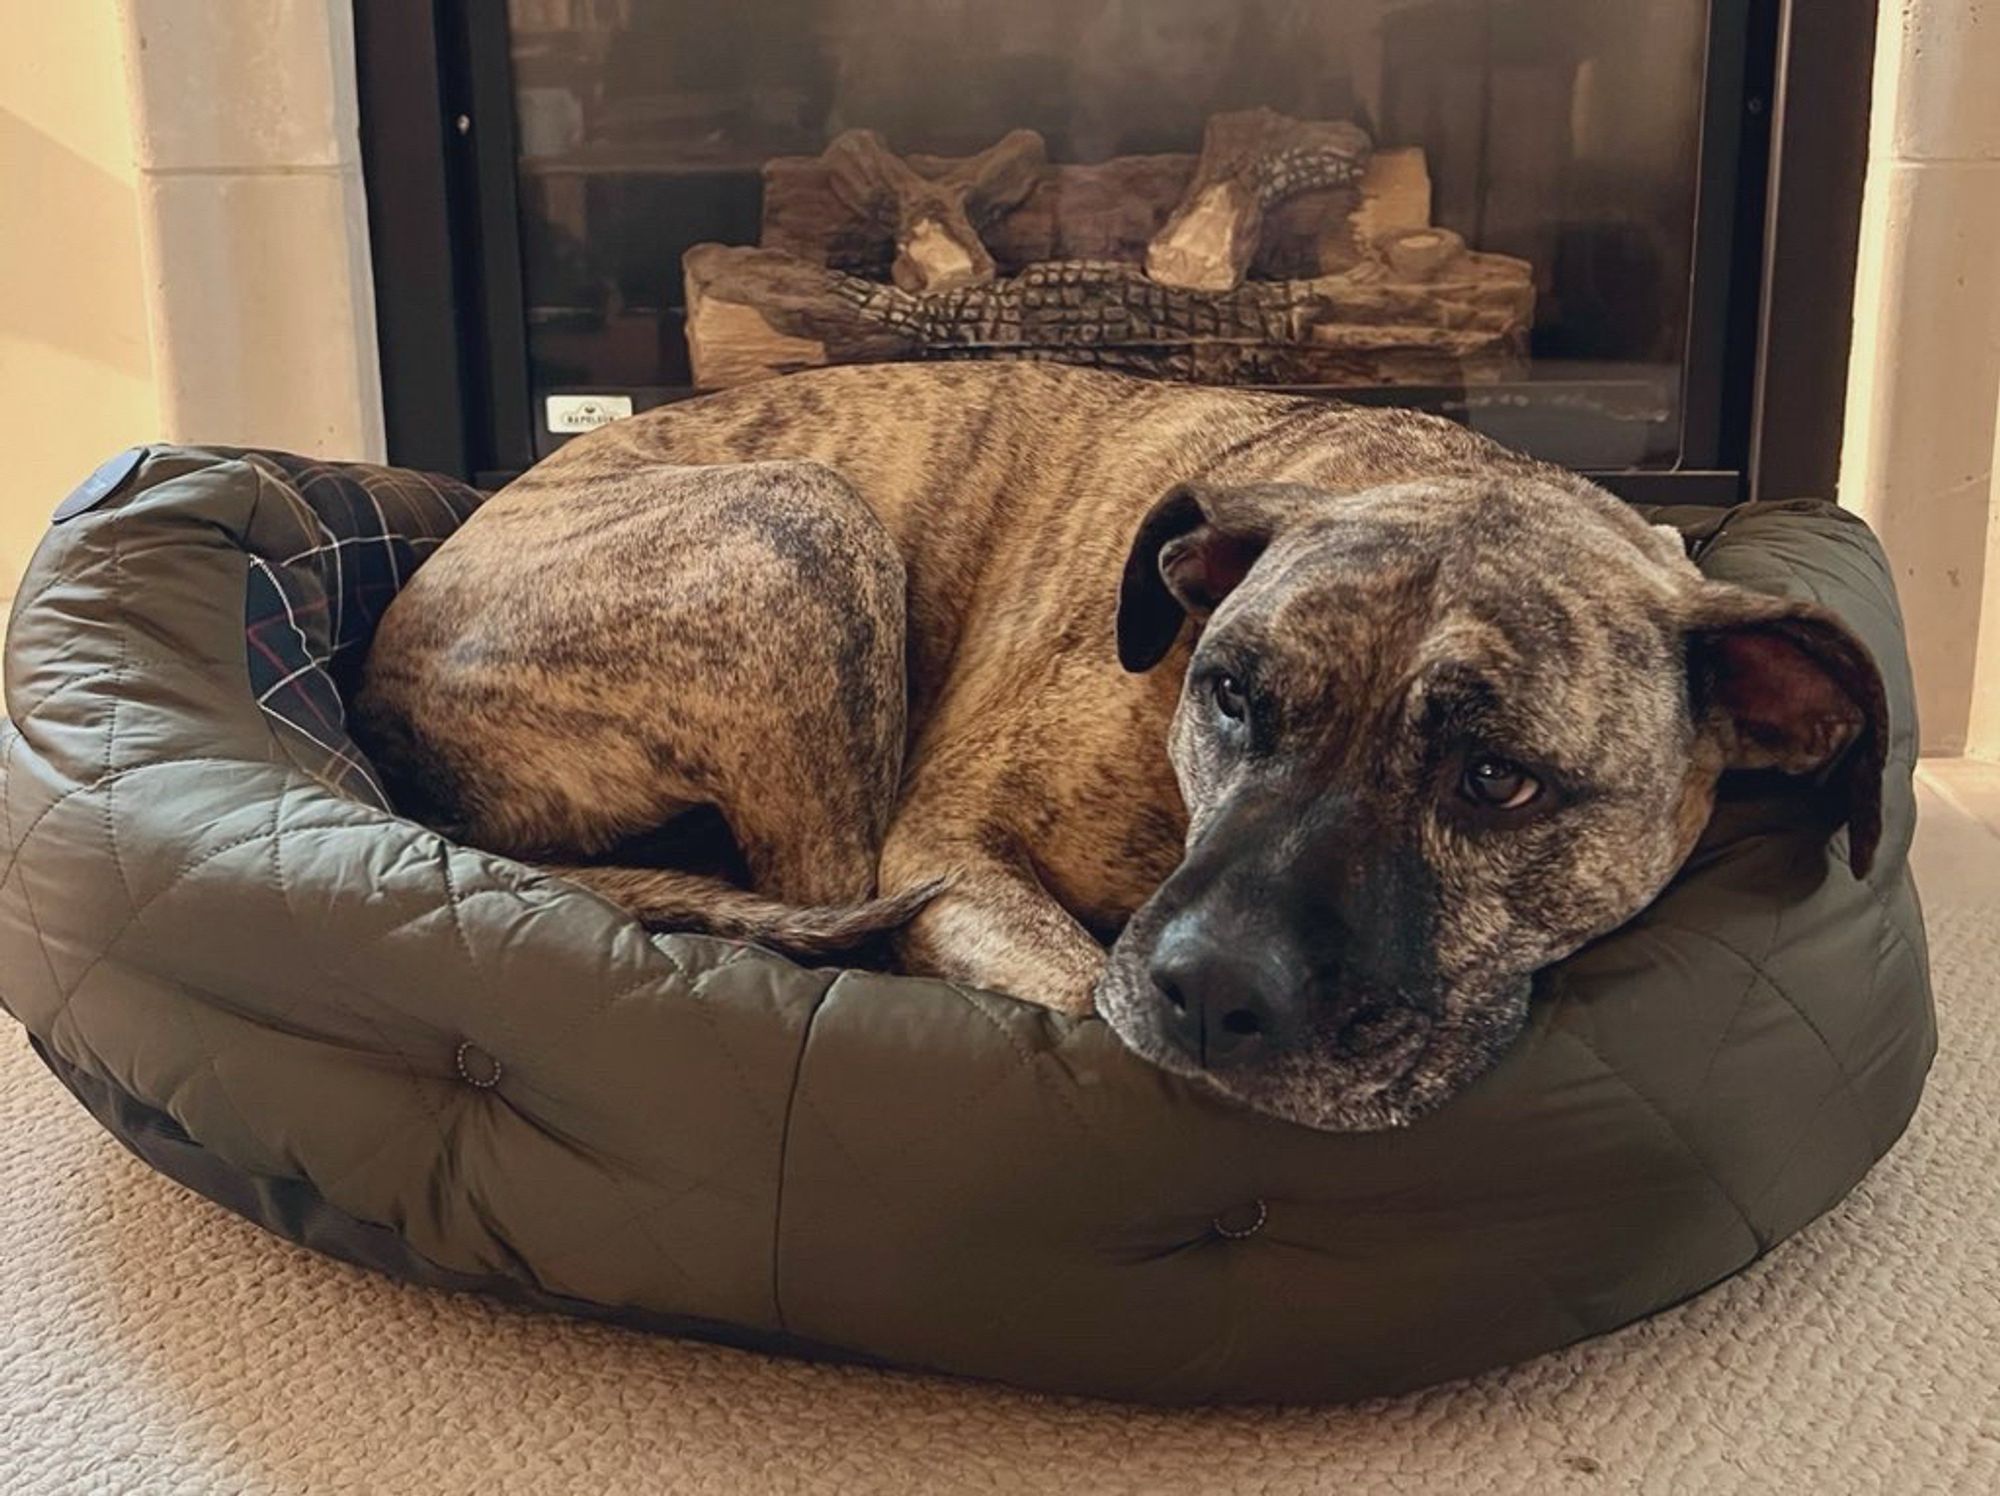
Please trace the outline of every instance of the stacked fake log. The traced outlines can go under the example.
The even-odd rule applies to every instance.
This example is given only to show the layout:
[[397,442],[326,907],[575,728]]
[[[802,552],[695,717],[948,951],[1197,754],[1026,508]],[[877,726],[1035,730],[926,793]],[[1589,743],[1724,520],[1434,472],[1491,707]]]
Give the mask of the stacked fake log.
[[1211,119],[1201,155],[1125,157],[1094,165],[1048,165],[1039,135],[1019,130],[973,158],[895,157],[873,132],[847,132],[817,158],[777,158],[767,164],[761,247],[696,246],[685,258],[689,343],[696,384],[713,389],[817,364],[908,358],[1048,358],[1212,382],[1346,385],[1487,382],[1522,373],[1534,299],[1526,262],[1469,250],[1454,232],[1430,226],[1430,184],[1421,150],[1372,151],[1366,134],[1348,123],[1299,122],[1259,109]]
[[831,191],[855,218],[887,231],[895,249],[889,277],[899,287],[912,293],[932,293],[992,282],[996,268],[981,233],[998,218],[1019,205],[1036,186],[1047,163],[1044,141],[1036,132],[1018,129],[980,155],[956,161],[934,163],[932,171],[921,171],[891,153],[877,132],[853,129],[834,139],[821,158]]

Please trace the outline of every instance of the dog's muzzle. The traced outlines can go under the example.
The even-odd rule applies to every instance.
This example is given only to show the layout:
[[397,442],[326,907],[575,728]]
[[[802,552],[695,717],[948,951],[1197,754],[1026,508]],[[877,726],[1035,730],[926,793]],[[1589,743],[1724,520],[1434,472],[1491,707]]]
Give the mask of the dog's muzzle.
[[1188,911],[1168,922],[1148,964],[1148,975],[1162,1005],[1162,1032],[1186,1057],[1205,1070],[1252,1064],[1295,1043],[1303,1026],[1303,1007],[1311,976],[1287,941],[1226,936],[1198,912]]
[[1400,1049],[1419,1047],[1433,1016],[1424,1006],[1359,990],[1319,972],[1299,944],[1275,932],[1229,930],[1199,909],[1181,912],[1166,924],[1147,964],[1147,977],[1160,1008],[1159,1027],[1162,1036],[1189,1061],[1206,1072],[1255,1067],[1308,1042],[1324,1046],[1341,1058],[1362,1064],[1382,1063]]

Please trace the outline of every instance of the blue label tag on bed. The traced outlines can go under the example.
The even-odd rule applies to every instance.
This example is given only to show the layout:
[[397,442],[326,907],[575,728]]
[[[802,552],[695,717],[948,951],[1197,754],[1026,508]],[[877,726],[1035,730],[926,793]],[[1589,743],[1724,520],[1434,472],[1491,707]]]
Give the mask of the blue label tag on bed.
[[61,523],[93,508],[120,490],[130,478],[147,454],[147,447],[140,446],[128,449],[103,463],[61,502],[54,512],[51,522]]

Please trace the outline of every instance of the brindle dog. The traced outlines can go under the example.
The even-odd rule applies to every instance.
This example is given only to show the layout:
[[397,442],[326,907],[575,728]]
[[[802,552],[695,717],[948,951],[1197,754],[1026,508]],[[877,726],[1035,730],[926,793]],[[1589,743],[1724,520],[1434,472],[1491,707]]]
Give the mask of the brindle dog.
[[[1522,1024],[1532,974],[1642,909],[1690,855],[1727,768],[1819,775],[1836,790],[1857,871],[1874,848],[1885,731],[1881,683],[1863,645],[1824,611],[1703,580],[1677,538],[1578,476],[1523,458],[1439,418],[1288,397],[1157,384],[1052,365],[852,367],[791,376],[636,416],[572,442],[488,502],[415,576],[385,618],[367,668],[358,727],[409,806],[478,845],[547,862],[655,924],[713,929],[812,953],[896,928],[901,964],[1079,1014],[1095,1005],[1136,1052],[1262,1110],[1326,1129],[1396,1126],[1431,1110],[1491,1065]],[[725,824],[747,888],[681,868],[632,866],[635,838],[672,849],[691,812]]]

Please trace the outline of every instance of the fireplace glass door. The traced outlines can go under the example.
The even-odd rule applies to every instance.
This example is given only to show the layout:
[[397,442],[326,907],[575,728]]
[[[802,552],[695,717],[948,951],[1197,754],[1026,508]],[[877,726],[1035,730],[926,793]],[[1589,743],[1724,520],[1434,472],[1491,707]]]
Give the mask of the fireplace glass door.
[[507,0],[521,269],[537,451],[624,410],[829,364],[889,360],[1061,360],[1149,377],[1311,392],[1436,409],[1552,459],[1594,470],[1669,469],[1694,461],[1690,340],[1713,337],[1723,300],[1702,290],[1695,254],[1717,35],[1708,0],[705,0]]

